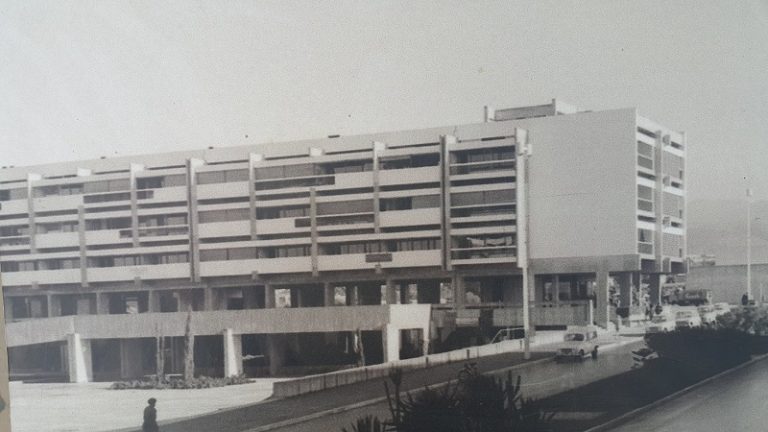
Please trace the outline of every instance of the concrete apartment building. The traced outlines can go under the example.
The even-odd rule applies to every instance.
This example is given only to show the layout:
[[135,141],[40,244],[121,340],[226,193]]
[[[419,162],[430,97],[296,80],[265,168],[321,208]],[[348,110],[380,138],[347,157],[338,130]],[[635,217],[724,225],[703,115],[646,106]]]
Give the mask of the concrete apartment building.
[[456,328],[522,326],[523,269],[528,268],[532,323],[537,327],[592,323],[607,326],[618,307],[636,305],[639,287],[648,285],[657,303],[663,274],[685,272],[685,137],[627,109],[589,112],[553,100],[549,105],[487,111],[483,123],[323,139],[83,161],[0,170],[0,259],[12,373],[36,373],[47,368],[77,381],[134,377],[154,372],[156,336],[167,337],[166,372],[181,370],[184,327],[190,309],[198,374],[277,373],[291,366],[320,361],[325,350],[346,353],[363,346],[367,363],[397,359],[406,345],[422,350],[422,342],[445,341]]

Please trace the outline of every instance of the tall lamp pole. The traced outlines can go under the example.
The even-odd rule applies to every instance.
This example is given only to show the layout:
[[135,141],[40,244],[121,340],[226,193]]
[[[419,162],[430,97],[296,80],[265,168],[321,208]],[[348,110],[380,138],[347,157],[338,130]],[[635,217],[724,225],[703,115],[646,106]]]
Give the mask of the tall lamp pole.
[[530,359],[530,335],[531,331],[530,308],[530,286],[532,282],[530,273],[529,242],[530,213],[529,208],[529,179],[528,160],[531,154],[531,146],[528,142],[526,130],[516,128],[517,160],[517,205],[518,267],[522,269],[523,309],[524,349],[524,359]]
[[[751,207],[752,189],[748,187],[746,191],[747,203],[747,265],[746,263],[747,271],[747,291],[748,301],[753,299],[751,287]],[[762,303],[762,298],[760,298],[758,302]]]

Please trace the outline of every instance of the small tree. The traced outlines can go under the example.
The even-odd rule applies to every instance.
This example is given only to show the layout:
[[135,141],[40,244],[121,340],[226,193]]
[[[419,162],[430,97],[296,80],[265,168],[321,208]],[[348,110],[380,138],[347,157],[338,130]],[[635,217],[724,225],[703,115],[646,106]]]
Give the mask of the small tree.
[[191,330],[192,308],[190,304],[188,310],[185,327],[184,344],[184,380],[187,382],[191,382],[194,378],[194,336]]

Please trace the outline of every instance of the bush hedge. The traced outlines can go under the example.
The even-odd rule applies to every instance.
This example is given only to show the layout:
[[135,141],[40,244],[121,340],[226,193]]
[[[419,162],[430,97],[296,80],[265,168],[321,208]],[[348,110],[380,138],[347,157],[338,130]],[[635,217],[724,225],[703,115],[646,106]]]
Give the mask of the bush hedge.
[[250,379],[243,375],[238,376],[219,378],[201,376],[188,381],[181,379],[151,379],[137,380],[121,381],[113,383],[109,388],[113,390],[150,389],[156,390],[171,389],[201,389],[243,384],[249,383]]

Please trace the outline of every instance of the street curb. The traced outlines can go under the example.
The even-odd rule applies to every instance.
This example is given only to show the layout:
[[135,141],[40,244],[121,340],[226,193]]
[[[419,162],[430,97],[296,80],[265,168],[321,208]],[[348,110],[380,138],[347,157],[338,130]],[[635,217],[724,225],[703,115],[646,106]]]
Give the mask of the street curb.
[[[265,432],[270,431],[284,427],[302,423],[320,418],[326,416],[339,414],[356,409],[386,401],[386,396],[373,399],[310,414],[302,417],[290,419],[246,430],[245,432]],[[494,373],[499,373],[508,371],[537,365],[548,361],[552,361],[551,357],[544,358],[523,363],[505,368],[492,371]],[[446,381],[425,386],[431,388],[439,388],[447,385],[455,380]],[[416,388],[405,393],[416,394],[424,391],[424,388]]]
[[734,367],[721,372],[664,397],[651,403],[628,412],[606,422],[588,429],[582,432],[606,432],[616,427],[628,422],[634,418],[651,410],[671,400],[684,395],[698,388],[722,377],[768,358],[768,354],[764,354],[753,358],[748,361]]

